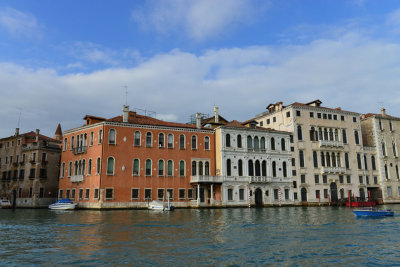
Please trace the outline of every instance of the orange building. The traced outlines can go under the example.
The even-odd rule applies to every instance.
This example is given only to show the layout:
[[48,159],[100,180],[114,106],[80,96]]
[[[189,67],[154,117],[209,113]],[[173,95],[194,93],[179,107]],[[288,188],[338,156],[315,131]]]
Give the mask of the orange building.
[[138,114],[129,110],[129,106],[124,106],[123,115],[108,119],[88,115],[84,117],[85,125],[63,132],[63,138],[59,190],[59,198],[69,198],[78,203],[78,207],[85,208],[146,208],[148,202],[155,199],[166,200],[168,194],[175,207],[206,206],[221,203],[221,183],[201,182],[211,180],[201,178],[215,176],[215,145],[214,130],[200,126],[200,117],[197,125],[169,122]]

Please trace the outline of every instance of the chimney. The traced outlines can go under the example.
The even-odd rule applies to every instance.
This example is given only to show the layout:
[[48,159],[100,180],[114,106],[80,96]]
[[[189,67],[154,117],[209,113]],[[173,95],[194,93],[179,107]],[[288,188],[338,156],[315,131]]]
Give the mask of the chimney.
[[196,113],[196,127],[200,129],[201,127],[201,114],[200,113]]
[[15,136],[18,136],[19,134],[19,128],[16,128],[15,131]]
[[39,142],[39,136],[40,130],[38,129],[36,129],[36,137],[35,142]]
[[123,122],[126,123],[128,122],[129,111],[129,107],[128,105],[124,105],[123,108]]
[[381,115],[384,116],[386,115],[386,109],[385,108],[381,108]]
[[214,109],[214,113],[215,123],[219,123],[219,108],[215,106]]

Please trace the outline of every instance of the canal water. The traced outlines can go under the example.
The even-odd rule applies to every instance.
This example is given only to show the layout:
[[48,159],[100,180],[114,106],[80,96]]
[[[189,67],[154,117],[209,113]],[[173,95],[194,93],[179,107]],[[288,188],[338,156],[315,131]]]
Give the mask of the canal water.
[[292,266],[329,265],[333,266],[342,264],[358,266],[379,265],[400,265],[400,205],[391,205],[380,208],[390,208],[396,212],[396,216],[377,219],[356,219],[351,209],[340,207],[304,207],[217,209],[181,209],[170,212],[162,212],[143,210],[130,210],[96,211],[80,210],[60,212],[24,209],[10,210],[0,210],[0,266],[19,266],[23,265],[38,266],[70,265],[85,266],[103,265],[148,266],[256,266],[269,265]]

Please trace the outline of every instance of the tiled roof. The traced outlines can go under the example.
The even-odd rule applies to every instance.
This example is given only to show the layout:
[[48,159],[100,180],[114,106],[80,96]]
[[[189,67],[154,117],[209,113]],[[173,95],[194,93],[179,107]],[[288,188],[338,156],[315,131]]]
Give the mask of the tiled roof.
[[[36,133],[32,131],[27,133],[22,134],[25,138],[25,143],[31,143],[35,142],[36,137]],[[39,140],[46,141],[55,142],[59,142],[57,143],[61,142],[57,140],[46,136],[41,134],[39,134]]]
[[386,114],[385,115],[372,113],[366,113],[368,114],[364,114],[360,117],[363,119],[364,119],[371,117],[375,117],[374,116],[376,117],[387,118],[400,119],[399,117],[396,117]]
[[[236,120],[234,120],[220,127],[235,128],[240,128],[248,130],[257,130],[273,132],[283,132],[281,131],[275,130],[270,128],[266,128],[257,126],[254,128],[252,128],[244,125],[248,123],[249,122],[240,122]],[[251,119],[250,121],[252,121]],[[286,131],[285,133],[287,133]]]

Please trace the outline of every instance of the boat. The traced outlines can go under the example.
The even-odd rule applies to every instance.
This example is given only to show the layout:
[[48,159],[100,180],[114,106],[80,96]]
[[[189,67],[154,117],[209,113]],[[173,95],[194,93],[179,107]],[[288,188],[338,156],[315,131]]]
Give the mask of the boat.
[[148,206],[148,209],[154,210],[165,211],[170,211],[174,210],[174,206],[169,203],[169,200],[168,203],[164,203],[163,201],[158,200],[154,200],[150,202]]
[[49,206],[48,208],[52,210],[74,210],[76,206],[78,204],[73,202],[69,199],[59,199],[57,202],[50,205]]
[[4,209],[8,209],[13,207],[12,206],[11,202],[7,199],[1,199],[0,202],[0,208]]
[[375,209],[371,207],[372,208],[367,208],[359,210],[355,210],[353,211],[356,216],[359,217],[381,217],[390,216],[394,216],[394,211],[390,210],[391,209],[381,210]]

